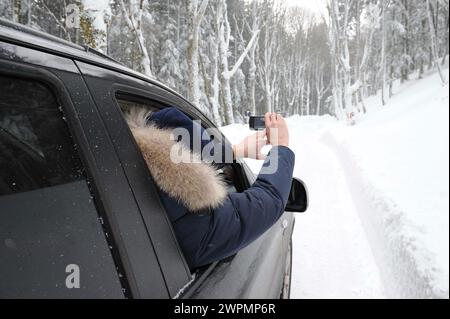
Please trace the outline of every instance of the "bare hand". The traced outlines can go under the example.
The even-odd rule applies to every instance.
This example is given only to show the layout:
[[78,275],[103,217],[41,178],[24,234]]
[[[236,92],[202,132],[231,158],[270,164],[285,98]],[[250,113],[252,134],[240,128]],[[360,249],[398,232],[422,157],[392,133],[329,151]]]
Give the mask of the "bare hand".
[[289,131],[286,123],[283,117],[278,114],[269,112],[265,114],[265,122],[267,135],[267,139],[270,144],[274,146],[284,146],[289,147]]

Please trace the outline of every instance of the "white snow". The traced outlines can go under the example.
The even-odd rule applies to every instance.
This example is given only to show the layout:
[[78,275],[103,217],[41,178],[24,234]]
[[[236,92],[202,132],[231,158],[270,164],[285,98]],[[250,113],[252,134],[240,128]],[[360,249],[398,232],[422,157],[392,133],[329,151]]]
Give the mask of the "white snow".
[[[348,126],[328,116],[320,117],[292,117],[288,119],[291,138],[291,147],[297,155],[294,175],[303,179],[309,188],[310,208],[306,214],[296,214],[296,224],[293,237],[294,253],[293,259],[292,298],[449,298],[449,100],[448,85],[442,86],[438,75],[434,73],[421,80],[411,80],[402,85],[396,84],[393,96],[383,108],[379,97],[373,97],[367,100],[368,114],[358,117],[356,126]],[[244,125],[232,125],[221,129],[233,143],[237,143],[247,134],[252,133]],[[261,161],[247,160],[251,167],[257,172],[261,165]],[[447,66],[444,75],[449,79]]]

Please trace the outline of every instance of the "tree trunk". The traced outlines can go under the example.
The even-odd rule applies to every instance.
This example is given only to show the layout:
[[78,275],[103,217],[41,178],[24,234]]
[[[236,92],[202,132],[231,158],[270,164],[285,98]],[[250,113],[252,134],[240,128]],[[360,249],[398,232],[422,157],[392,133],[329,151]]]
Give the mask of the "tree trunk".
[[381,74],[382,78],[381,83],[381,93],[382,105],[385,106],[386,104],[385,96],[386,78],[386,8],[387,10],[386,0],[382,0],[381,2],[382,6],[382,50],[381,55],[382,53],[381,62]]
[[203,0],[199,6],[199,0],[189,0],[188,9],[188,38],[187,55],[188,77],[188,98],[193,104],[202,109],[200,102],[201,99],[199,65],[199,41],[200,25],[204,15],[208,1],[209,0]]
[[[248,57],[249,64],[249,68],[248,83],[249,81],[248,89],[250,97],[250,108],[253,115],[257,115],[256,102],[256,96],[255,98],[256,90],[256,74],[257,68],[255,58],[256,60],[256,52],[258,45],[256,43],[249,52]],[[256,7],[257,3],[255,0],[253,8],[253,23],[252,30],[253,34],[258,28],[258,19],[256,15]]]
[[431,51],[433,59],[433,63],[437,68],[442,83],[446,85],[447,81],[444,76],[442,71],[441,66],[438,60],[437,50],[437,46],[436,33],[433,21],[433,14],[432,12],[433,8],[431,3],[430,0],[426,0],[427,6],[428,18],[430,29],[431,47]]
[[[151,66],[151,62],[149,54],[147,49],[146,40],[143,33],[142,26],[142,11],[144,10],[143,5],[143,0],[140,1],[139,13],[137,14],[138,18],[135,18],[135,12],[133,12],[133,6],[128,3],[128,7],[124,4],[123,0],[120,0],[120,5],[126,22],[130,31],[134,33],[140,50],[141,56],[141,66],[145,75],[152,76]],[[77,30],[77,39],[78,37],[78,28]]]

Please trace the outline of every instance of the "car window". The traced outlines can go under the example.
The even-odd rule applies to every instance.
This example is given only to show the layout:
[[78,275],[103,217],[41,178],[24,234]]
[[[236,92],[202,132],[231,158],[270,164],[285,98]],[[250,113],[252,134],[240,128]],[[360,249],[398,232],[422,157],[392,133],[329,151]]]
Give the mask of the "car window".
[[[156,102],[148,101],[137,101],[127,100],[123,94],[118,96],[116,100],[120,107],[122,112],[126,113],[132,108],[143,108],[153,112],[156,112],[164,107],[162,103]],[[227,185],[227,189],[229,193],[234,192],[241,188],[235,175],[236,172],[231,164],[227,165],[217,165],[217,172],[222,178]]]
[[144,108],[150,111],[155,112],[159,110],[159,109],[158,105],[154,104],[153,104],[149,101],[145,103],[141,102],[132,101],[121,98],[118,98],[117,101],[120,107],[122,112],[124,113],[133,108]]
[[40,83],[0,77],[0,86],[2,90],[0,104],[0,150],[1,154],[0,161],[0,195],[29,191],[36,189],[58,185],[81,180],[83,175],[80,163],[73,150],[73,146],[60,111],[52,93]]
[[122,297],[123,293],[106,238],[74,143],[70,135],[61,107],[52,91],[40,82],[0,75],[0,257],[0,297],[57,297]]

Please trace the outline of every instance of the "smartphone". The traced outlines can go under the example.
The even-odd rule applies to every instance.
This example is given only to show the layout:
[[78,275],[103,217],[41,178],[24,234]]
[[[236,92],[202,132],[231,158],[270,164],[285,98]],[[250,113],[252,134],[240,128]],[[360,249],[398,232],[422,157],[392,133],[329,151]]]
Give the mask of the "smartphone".
[[250,129],[255,130],[261,130],[265,129],[265,120],[264,116],[250,116],[249,121],[249,125]]

